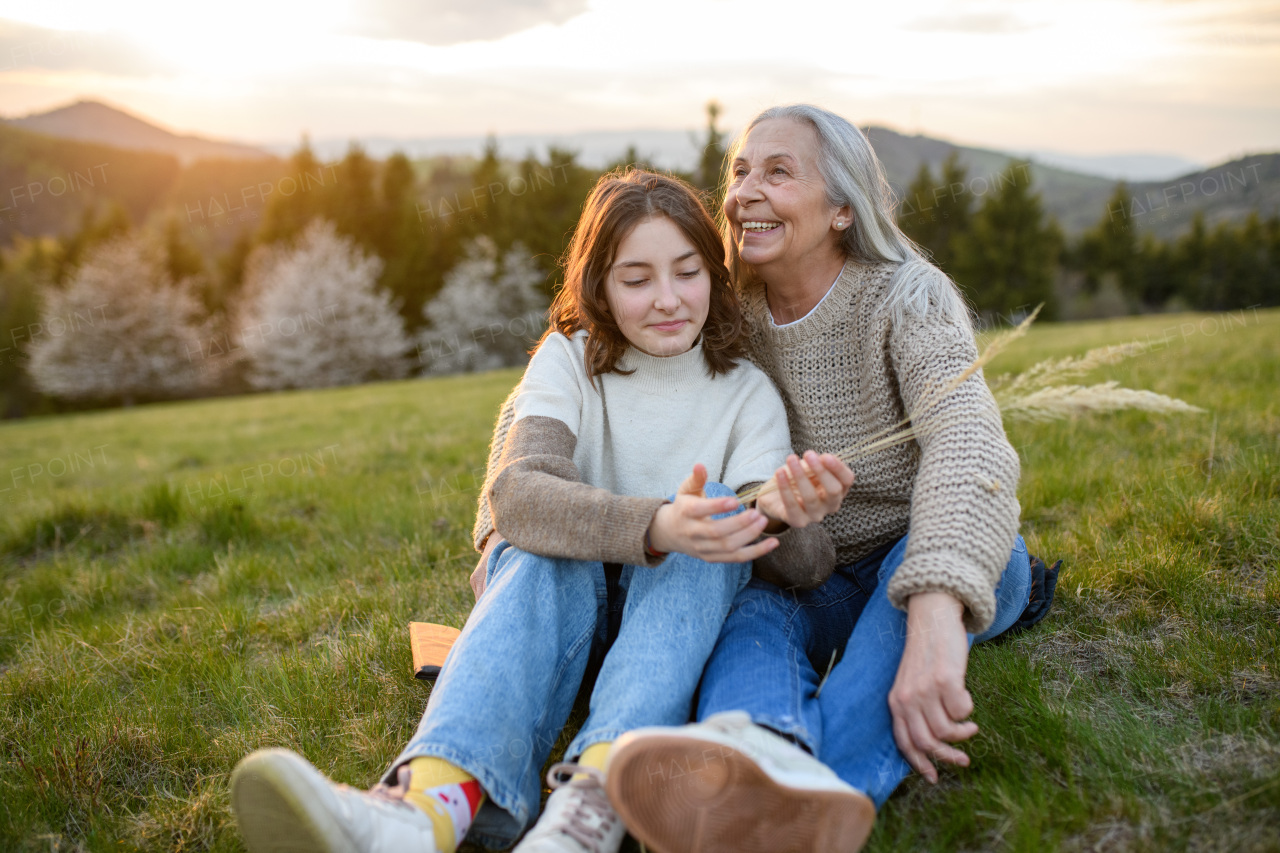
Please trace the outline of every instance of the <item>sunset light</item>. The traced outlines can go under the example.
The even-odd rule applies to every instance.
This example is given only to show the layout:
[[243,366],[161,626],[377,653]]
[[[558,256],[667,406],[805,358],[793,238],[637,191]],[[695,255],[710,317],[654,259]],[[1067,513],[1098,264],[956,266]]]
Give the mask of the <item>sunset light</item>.
[[1280,0],[113,0],[0,1],[0,853],[482,853],[889,853],[893,851],[1280,851]]

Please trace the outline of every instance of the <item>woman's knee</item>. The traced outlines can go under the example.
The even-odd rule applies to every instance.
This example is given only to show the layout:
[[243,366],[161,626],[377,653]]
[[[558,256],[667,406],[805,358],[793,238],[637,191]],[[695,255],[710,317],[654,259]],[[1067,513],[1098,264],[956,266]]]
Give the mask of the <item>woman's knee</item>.
[[776,587],[763,581],[752,579],[736,594],[730,608],[725,630],[729,630],[729,623],[752,623],[785,625],[795,614],[797,607],[794,599],[788,597]]
[[910,534],[902,536],[883,558],[878,569],[878,580],[881,585],[887,580],[904,560]]

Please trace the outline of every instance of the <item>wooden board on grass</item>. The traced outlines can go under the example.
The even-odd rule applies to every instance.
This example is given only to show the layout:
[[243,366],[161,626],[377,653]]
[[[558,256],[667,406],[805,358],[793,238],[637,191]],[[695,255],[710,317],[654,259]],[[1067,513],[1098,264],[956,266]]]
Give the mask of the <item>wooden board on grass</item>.
[[412,622],[409,624],[414,674],[417,679],[432,681],[437,677],[450,649],[460,634],[460,629],[434,623]]

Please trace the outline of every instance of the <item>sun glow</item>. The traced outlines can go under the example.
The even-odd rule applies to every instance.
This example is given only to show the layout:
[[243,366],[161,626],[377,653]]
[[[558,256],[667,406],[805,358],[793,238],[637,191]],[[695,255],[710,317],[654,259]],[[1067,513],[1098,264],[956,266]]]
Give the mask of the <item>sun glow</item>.
[[[294,136],[303,127],[320,133],[457,134],[656,128],[689,122],[712,97],[726,104],[723,122],[731,127],[770,102],[815,101],[870,122],[1031,148],[1067,144],[1124,148],[1145,137],[1185,140],[1197,109],[1216,116],[1203,145],[1234,150],[1274,146],[1280,90],[1268,85],[1280,63],[1280,22],[1268,8],[1275,0],[1218,0],[1208,3],[1154,3],[1147,0],[923,0],[894,4],[835,3],[830,0],[649,0],[640,16],[632,0],[590,0],[580,15],[531,22],[518,32],[486,26],[511,0],[319,0],[306,4],[281,0],[227,0],[214,6],[147,0],[90,3],[85,0],[0,0],[0,109],[9,114],[48,109],[79,97],[103,97],[184,129],[262,139]],[[476,40],[437,45],[414,39],[439,20],[472,15],[458,35]]]
[[109,4],[87,3],[35,3],[0,1],[0,17],[66,33],[107,34],[120,37],[177,70],[195,74],[242,77],[313,63],[331,55],[335,31],[347,13],[341,0],[315,0],[302,8],[293,5],[246,0],[225,0],[215,5],[176,3],[163,0],[121,0]]

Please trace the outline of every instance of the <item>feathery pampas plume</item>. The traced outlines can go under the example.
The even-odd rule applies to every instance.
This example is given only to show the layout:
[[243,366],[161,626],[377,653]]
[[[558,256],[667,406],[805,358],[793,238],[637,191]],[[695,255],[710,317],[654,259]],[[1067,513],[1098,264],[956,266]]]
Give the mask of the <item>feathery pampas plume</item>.
[[[1042,361],[1016,375],[1000,377],[990,384],[1001,416],[1012,419],[1044,422],[1083,415],[1131,409],[1163,414],[1178,413],[1200,413],[1204,411],[1181,400],[1146,390],[1124,388],[1113,380],[1094,385],[1062,384],[1063,380],[1079,377],[1099,367],[1114,364],[1147,351],[1154,343],[1134,342],[1092,349],[1081,356]],[[1041,304],[1014,328],[996,336],[967,368],[947,383],[926,394],[914,413],[891,427],[871,436],[859,445],[844,448],[836,455],[849,464],[887,448],[912,441],[927,430],[931,412],[952,392],[1023,335],[1041,310]],[[777,488],[773,478],[761,485],[741,492],[738,497],[746,504]]]

